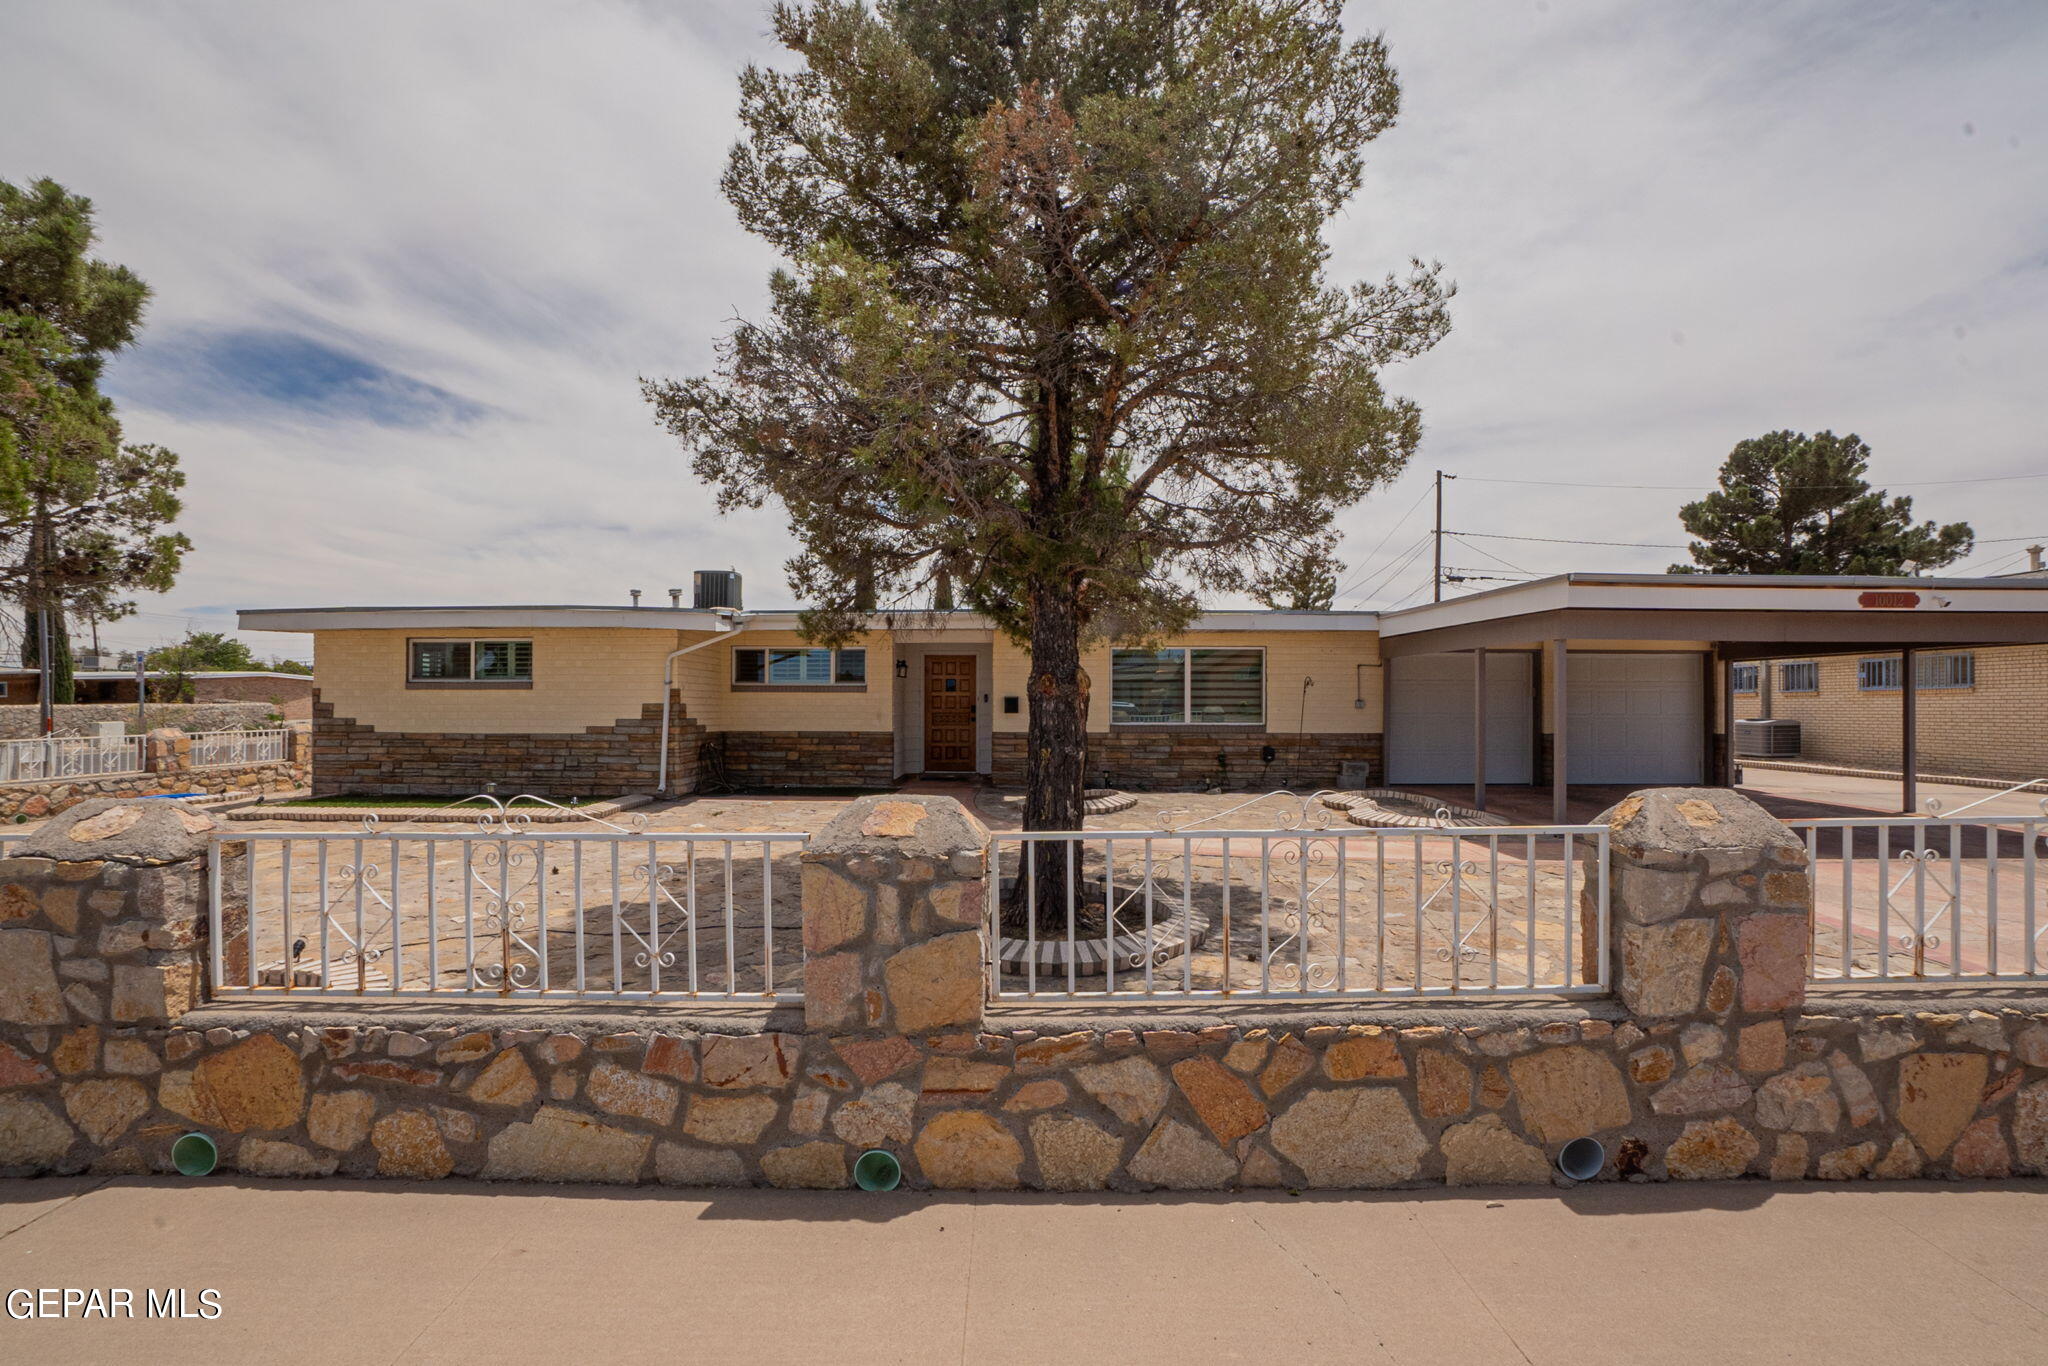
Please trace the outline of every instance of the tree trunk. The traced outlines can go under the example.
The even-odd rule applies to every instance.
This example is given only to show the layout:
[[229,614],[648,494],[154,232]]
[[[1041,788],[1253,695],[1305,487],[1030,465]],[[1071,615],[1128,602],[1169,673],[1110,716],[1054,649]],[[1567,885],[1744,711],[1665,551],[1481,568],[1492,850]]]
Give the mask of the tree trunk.
[[[1084,822],[1088,681],[1080,663],[1080,619],[1072,586],[1035,589],[1032,599],[1031,657],[1024,826],[1026,830],[1079,830]],[[1039,936],[1065,937],[1068,922],[1067,861],[1072,856],[1077,907],[1085,884],[1080,867],[1082,846],[1043,841],[1032,847],[1037,876],[1036,921]],[[1021,861],[1018,872],[1020,888],[1024,880]]]

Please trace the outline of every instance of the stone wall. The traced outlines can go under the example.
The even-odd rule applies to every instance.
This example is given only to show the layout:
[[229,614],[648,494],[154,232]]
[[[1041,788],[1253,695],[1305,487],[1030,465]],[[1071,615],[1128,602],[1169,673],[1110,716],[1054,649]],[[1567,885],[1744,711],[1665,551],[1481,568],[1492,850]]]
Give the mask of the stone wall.
[[145,745],[146,772],[83,778],[55,778],[0,786],[0,820],[35,819],[61,812],[90,798],[134,798],[179,793],[283,793],[304,789],[310,781],[311,737],[303,728],[292,731],[290,758],[282,762],[221,767],[195,767],[191,762],[191,738],[174,728],[152,732]]
[[736,788],[833,788],[878,789],[891,787],[895,779],[895,740],[892,732],[822,731],[725,731],[714,736],[711,742],[723,760],[725,782]]
[[[1252,731],[1228,727],[1144,727],[1089,734],[1085,773],[1089,784],[1138,791],[1196,791],[1218,787],[1227,791],[1260,791],[1288,787],[1338,787],[1342,763],[1367,762],[1375,775],[1383,774],[1383,737],[1376,733],[1309,735]],[[993,738],[991,780],[1000,786],[1022,786],[1026,778],[1027,747],[1025,734],[997,733]],[[1275,757],[1264,757],[1269,746]]]
[[[313,788],[316,795],[475,795],[494,782],[500,792],[527,792],[554,797],[615,795],[654,790],[658,785],[661,711],[658,703],[646,703],[639,716],[564,734],[522,733],[384,732],[335,715],[333,706],[316,698],[313,704]],[[687,715],[678,694],[671,694],[670,783],[676,792],[694,791],[704,727]]]
[[[78,704],[54,707],[55,733],[61,736],[96,735],[101,722],[121,722],[130,735],[162,728],[177,728],[189,733],[272,728],[276,725],[279,709],[263,701],[216,701],[201,703],[150,703],[147,707],[147,724],[138,725],[134,703]],[[34,738],[40,734],[38,707],[0,708],[0,739]]]
[[1804,999],[1803,946],[1777,930],[1798,915],[1805,870],[1792,850],[1733,793],[1646,793],[1613,812],[1617,1000],[1571,1005],[1303,1012],[1298,1018],[1167,1025],[1133,1018],[1051,1023],[984,1007],[973,892],[985,835],[945,798],[867,798],[853,804],[805,857],[806,942],[814,1000],[733,1033],[706,1013],[548,1021],[508,1006],[352,1017],[346,1007],[297,1002],[294,1015],[225,1005],[180,1014],[196,993],[206,817],[173,808],[83,807],[41,829],[0,874],[0,1172],[168,1171],[170,1142],[191,1129],[213,1135],[229,1168],[259,1176],[363,1175],[843,1188],[861,1150],[898,1153],[910,1186],[1071,1190],[1354,1187],[1560,1183],[1553,1162],[1567,1140],[1590,1135],[1606,1145],[1605,1179],[1841,1179],[2048,1174],[2048,1005],[2037,993],[1984,1010],[1917,1011],[1902,997],[1822,1008]]

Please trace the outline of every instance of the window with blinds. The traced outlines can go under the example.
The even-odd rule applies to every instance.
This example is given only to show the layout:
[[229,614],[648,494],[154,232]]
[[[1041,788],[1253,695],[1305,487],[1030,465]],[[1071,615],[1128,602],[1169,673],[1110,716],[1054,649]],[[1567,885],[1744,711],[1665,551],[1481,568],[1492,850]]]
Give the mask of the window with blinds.
[[865,685],[865,648],[834,649],[805,647],[786,648],[735,648],[732,653],[733,664],[732,681],[736,684],[762,684],[792,686]]
[[1819,691],[1818,661],[1802,661],[1780,664],[1779,682],[1782,691],[1789,693],[1813,693]]
[[1117,650],[1112,652],[1112,719],[1114,723],[1138,725],[1193,724],[1258,724],[1263,721],[1264,653],[1262,649],[1205,649],[1172,648],[1156,650]]
[[1182,649],[1163,649],[1154,651],[1114,650],[1112,658],[1112,721],[1125,724],[1172,724],[1186,721],[1186,651]]
[[1733,690],[1740,694],[1757,693],[1759,689],[1759,664],[1735,664],[1732,670]]
[[533,675],[533,649],[531,640],[416,640],[409,642],[408,680],[419,682],[531,682]]

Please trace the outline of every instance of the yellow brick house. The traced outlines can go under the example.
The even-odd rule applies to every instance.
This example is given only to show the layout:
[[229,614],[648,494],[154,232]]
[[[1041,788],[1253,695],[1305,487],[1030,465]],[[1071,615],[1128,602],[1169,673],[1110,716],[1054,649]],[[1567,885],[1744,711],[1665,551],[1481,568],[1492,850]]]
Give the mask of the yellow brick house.
[[[1569,574],[1392,613],[1211,610],[1181,636],[1141,647],[1101,643],[1083,658],[1091,682],[1087,767],[1090,782],[1125,788],[1258,790],[1377,783],[1485,785],[1549,784],[1561,811],[1567,785],[1688,784],[1729,779],[1742,662],[1858,659],[1906,649],[2032,659],[2012,646],[2048,644],[2048,581]],[[737,788],[882,788],[910,775],[978,776],[1013,786],[1025,773],[1027,655],[972,611],[878,612],[856,638],[832,649],[803,640],[795,611],[746,611],[732,605],[327,607],[244,610],[242,629],[311,632],[316,651],[315,790],[323,792],[472,794],[484,789],[595,796],[630,791],[688,792],[713,782]]]

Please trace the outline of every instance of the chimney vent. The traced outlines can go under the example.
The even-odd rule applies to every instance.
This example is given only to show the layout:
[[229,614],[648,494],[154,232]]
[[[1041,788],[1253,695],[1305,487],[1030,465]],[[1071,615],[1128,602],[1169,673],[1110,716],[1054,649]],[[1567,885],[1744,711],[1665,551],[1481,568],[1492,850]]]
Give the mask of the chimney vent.
[[683,590],[679,588],[672,588],[667,590],[671,600],[671,604],[672,608],[680,608]]
[[2048,565],[2044,565],[2044,550],[2048,550],[2044,545],[2036,544],[2026,548],[2029,559],[2029,572],[2041,573]]
[[642,590],[636,588],[629,591],[632,602],[632,606],[636,608],[640,606],[640,601],[642,594]]

